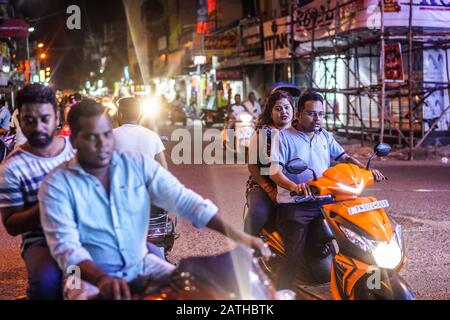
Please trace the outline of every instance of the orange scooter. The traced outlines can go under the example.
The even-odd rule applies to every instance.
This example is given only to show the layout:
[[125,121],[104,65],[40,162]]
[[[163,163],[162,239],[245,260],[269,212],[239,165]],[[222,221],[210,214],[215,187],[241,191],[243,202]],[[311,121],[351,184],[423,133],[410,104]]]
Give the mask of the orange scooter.
[[[313,195],[307,197],[291,194],[296,203],[319,203],[324,217],[313,225],[307,239],[305,256],[299,269],[299,276],[296,286],[297,297],[309,299],[333,299],[344,300],[369,299],[406,300],[415,299],[412,291],[399,274],[406,261],[401,226],[395,223],[387,214],[385,210],[389,205],[387,200],[379,201],[373,197],[364,197],[360,196],[365,187],[371,186],[374,182],[374,177],[369,170],[371,161],[374,156],[386,156],[390,151],[390,146],[386,144],[377,144],[365,170],[351,164],[339,164],[326,170],[319,179],[313,170],[313,178],[308,182]],[[277,257],[264,266],[271,276],[276,277],[276,265],[283,262],[284,254],[283,242],[276,230],[272,232],[264,228],[260,234]],[[289,173],[298,174],[310,169],[302,159],[293,159],[284,167]]]

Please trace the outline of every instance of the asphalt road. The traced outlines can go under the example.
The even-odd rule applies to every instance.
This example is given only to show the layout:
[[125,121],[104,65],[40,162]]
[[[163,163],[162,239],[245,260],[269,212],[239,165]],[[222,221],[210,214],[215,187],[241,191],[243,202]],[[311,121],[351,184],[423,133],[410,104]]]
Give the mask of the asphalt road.
[[[365,191],[366,195],[372,195],[380,199],[387,199],[390,204],[389,212],[403,227],[407,253],[409,259],[401,274],[411,286],[418,299],[450,299],[450,173],[450,165],[444,165],[434,161],[410,162],[387,161],[383,162],[375,162],[374,166],[379,168],[389,177],[389,181],[377,185]],[[185,185],[216,203],[225,219],[235,227],[242,228],[242,217],[245,198],[245,185],[248,175],[245,165],[175,165],[169,163],[170,169]],[[12,299],[19,294],[24,293],[26,285],[26,275],[19,251],[20,240],[7,235],[2,225],[0,232],[0,299]],[[175,264],[181,258],[194,255],[208,255],[222,252],[233,246],[231,242],[217,233],[206,230],[197,230],[185,221],[179,221],[177,228],[180,235],[169,258]]]

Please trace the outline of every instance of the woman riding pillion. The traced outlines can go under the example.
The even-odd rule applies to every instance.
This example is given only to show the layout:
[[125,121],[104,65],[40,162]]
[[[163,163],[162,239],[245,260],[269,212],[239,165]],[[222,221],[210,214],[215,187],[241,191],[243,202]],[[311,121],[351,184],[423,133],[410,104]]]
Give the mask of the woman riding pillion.
[[[292,97],[287,91],[277,90],[270,94],[267,99],[265,108],[258,120],[257,129],[252,137],[249,150],[250,160],[254,159],[258,161],[249,161],[248,168],[251,175],[247,182],[246,196],[248,208],[248,212],[245,218],[244,230],[253,235],[257,235],[263,226],[269,221],[273,221],[275,211],[277,191],[276,184],[268,177],[268,170],[270,166],[271,139],[278,132],[291,126],[294,112],[294,102]],[[265,159],[259,158],[260,150],[264,150]]]

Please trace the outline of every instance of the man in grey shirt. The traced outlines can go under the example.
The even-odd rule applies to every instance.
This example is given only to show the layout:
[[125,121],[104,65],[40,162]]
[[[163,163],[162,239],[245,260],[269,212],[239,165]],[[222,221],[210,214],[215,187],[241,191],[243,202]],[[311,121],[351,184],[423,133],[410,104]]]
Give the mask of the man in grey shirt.
[[[321,122],[325,115],[323,98],[319,93],[309,92],[302,95],[298,102],[298,111],[296,115],[296,124],[292,127],[281,131],[279,135],[279,143],[272,151],[270,174],[271,179],[277,184],[278,220],[278,228],[285,245],[287,260],[285,264],[280,268],[277,283],[278,288],[293,288],[301,260],[304,254],[305,241],[308,235],[308,229],[312,221],[321,217],[320,207],[315,204],[295,204],[290,194],[292,192],[308,195],[310,192],[307,183],[313,176],[309,170],[297,175],[287,173],[284,168],[290,161],[299,158],[303,159],[310,168],[314,170],[318,177],[322,176],[323,172],[329,168],[332,160],[344,163],[352,163],[362,168],[366,168],[362,163],[347,154],[343,148],[334,138],[332,134],[321,128]],[[385,177],[377,170],[372,170],[376,181],[381,181]]]

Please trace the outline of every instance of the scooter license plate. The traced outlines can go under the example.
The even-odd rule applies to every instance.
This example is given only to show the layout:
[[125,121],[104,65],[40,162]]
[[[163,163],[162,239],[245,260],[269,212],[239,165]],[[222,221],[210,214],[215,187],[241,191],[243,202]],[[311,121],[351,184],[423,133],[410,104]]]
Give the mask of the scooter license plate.
[[348,208],[348,213],[351,215],[360,214],[358,213],[366,212],[378,209],[385,208],[389,207],[389,204],[387,200],[382,200],[374,202],[368,203],[367,203],[352,207]]

